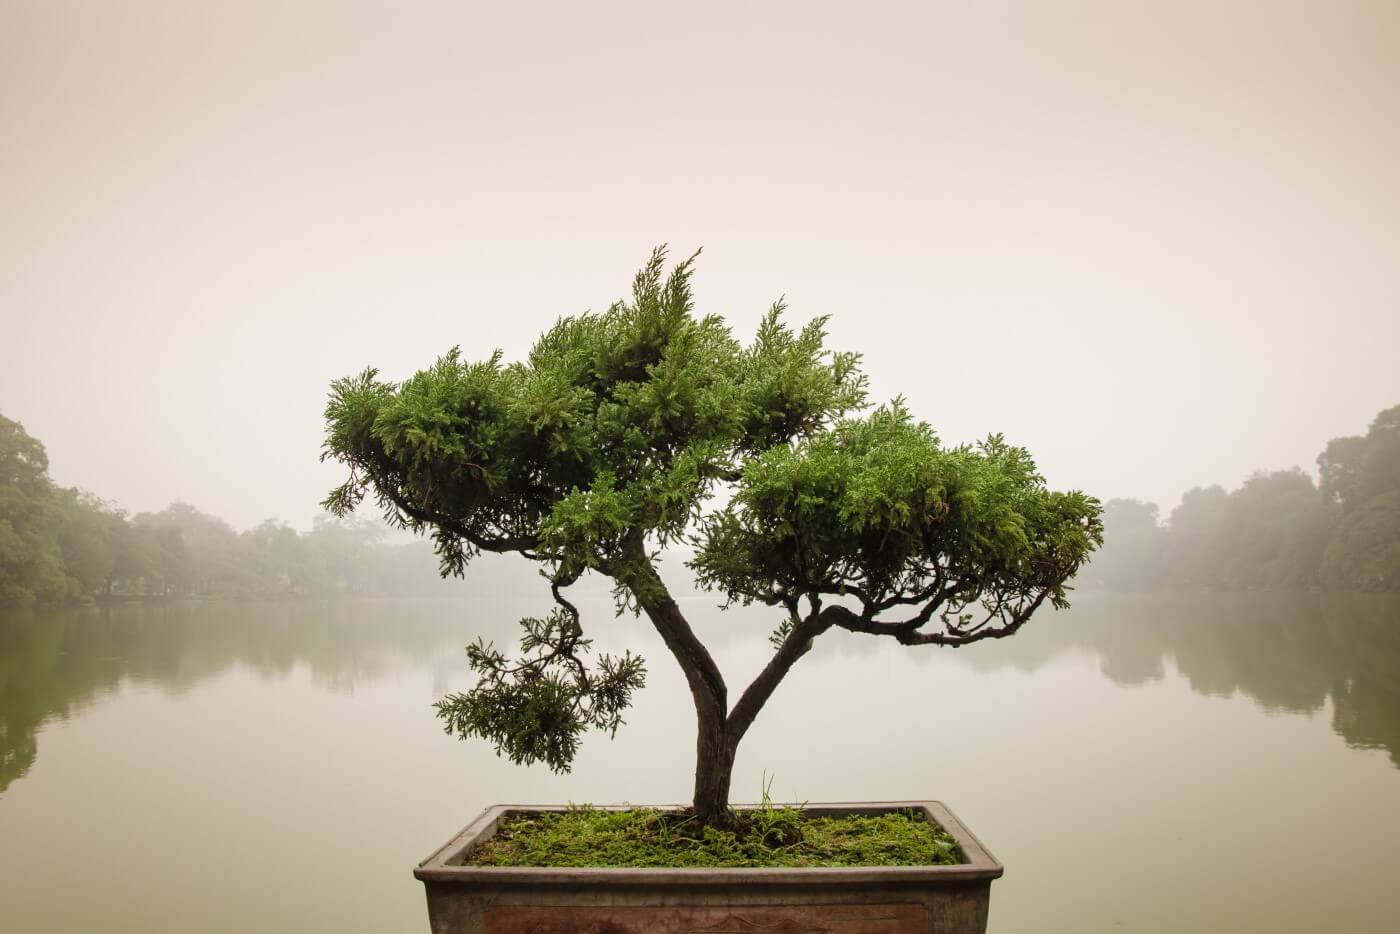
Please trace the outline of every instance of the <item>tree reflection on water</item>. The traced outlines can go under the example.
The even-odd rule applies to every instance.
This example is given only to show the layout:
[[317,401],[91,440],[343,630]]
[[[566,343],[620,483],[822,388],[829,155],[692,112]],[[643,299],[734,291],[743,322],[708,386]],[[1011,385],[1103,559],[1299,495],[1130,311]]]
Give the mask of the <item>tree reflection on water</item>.
[[364,601],[353,602],[243,603],[176,603],[29,612],[0,616],[0,793],[29,770],[38,755],[35,734],[46,721],[73,716],[125,684],[152,685],[176,695],[237,666],[272,680],[304,664],[316,686],[344,693],[402,667],[426,667],[458,660],[466,631],[480,631],[470,606],[442,601]]
[[1400,599],[1393,595],[1232,594],[1208,596],[1136,596],[1080,594],[1071,612],[1048,616],[1011,640],[1005,640],[979,653],[967,653],[963,660],[977,669],[1010,666],[1030,672],[1066,651],[1087,651],[1099,657],[1101,673],[1117,684],[1132,686],[1164,678],[1169,661],[1198,694],[1216,696],[1244,695],[1267,711],[1314,714],[1331,700],[1334,730],[1353,748],[1383,748],[1400,768]]
[[[504,594],[496,604],[405,600],[276,604],[171,604],[21,613],[0,617],[0,793],[29,770],[38,755],[37,733],[46,721],[71,717],[126,684],[150,685],[176,695],[237,666],[271,680],[304,665],[317,686],[342,693],[403,667],[460,673],[462,645],[479,635],[505,643],[514,638],[517,609]],[[1078,594],[1071,612],[1045,615],[1014,638],[958,651],[952,657],[981,671],[1009,666],[1032,672],[1067,651],[1096,654],[1103,676],[1126,687],[1164,678],[1169,661],[1199,694],[1222,696],[1242,693],[1266,710],[1312,714],[1331,701],[1334,730],[1352,747],[1385,749],[1400,768],[1400,598],[1368,595],[1326,596],[1260,594],[1175,597]],[[889,647],[853,635],[822,649],[863,656]],[[746,624],[723,635],[761,644],[766,632],[750,632]]]

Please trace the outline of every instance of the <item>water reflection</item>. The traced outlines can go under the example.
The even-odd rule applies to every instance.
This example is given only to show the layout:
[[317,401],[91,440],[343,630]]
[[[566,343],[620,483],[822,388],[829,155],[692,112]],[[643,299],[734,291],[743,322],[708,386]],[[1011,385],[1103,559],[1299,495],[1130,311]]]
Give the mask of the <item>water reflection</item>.
[[[67,718],[127,681],[179,693],[236,665],[275,679],[304,664],[319,688],[345,693],[398,667],[432,670],[439,692],[462,671],[461,645],[477,635],[508,642],[523,608],[503,597],[471,603],[435,601],[269,604],[179,604],[18,614],[0,618],[0,793],[29,770],[38,756],[37,731],[51,718]],[[1014,639],[982,644],[955,654],[957,661],[985,671],[1006,667],[1032,672],[1065,652],[1095,653],[1104,676],[1126,687],[1162,679],[1169,663],[1183,674],[1197,694],[1244,694],[1268,710],[1315,713],[1331,700],[1334,729],[1353,747],[1385,749],[1400,768],[1400,599],[1369,596],[1339,597],[1248,595],[1206,598],[1141,598],[1080,595],[1074,610],[1037,620]],[[752,638],[759,619],[736,620],[701,611],[718,644]],[[823,652],[860,655],[901,651],[886,640],[846,636],[828,641]],[[596,610],[606,616],[608,606],[601,598]]]
[[35,734],[47,720],[70,717],[125,683],[153,685],[170,694],[181,693],[237,665],[270,679],[285,676],[299,664],[308,667],[314,685],[335,692],[347,692],[396,668],[413,667],[446,671],[460,663],[464,632],[479,631],[482,621],[502,619],[501,614],[478,612],[456,601],[400,601],[342,603],[226,604],[179,603],[21,613],[0,617],[0,793],[29,770],[38,755]]
[[1071,612],[1035,621],[1015,638],[987,645],[985,651],[967,651],[962,661],[986,671],[1008,666],[1031,672],[1062,653],[1078,651],[1097,655],[1103,675],[1119,685],[1132,686],[1162,679],[1169,663],[1184,676],[1196,694],[1225,697],[1239,692],[1268,711],[1314,714],[1331,700],[1334,730],[1353,748],[1383,748],[1400,768],[1400,598],[1375,595],[1231,595],[1208,597],[1114,597],[1081,594]]

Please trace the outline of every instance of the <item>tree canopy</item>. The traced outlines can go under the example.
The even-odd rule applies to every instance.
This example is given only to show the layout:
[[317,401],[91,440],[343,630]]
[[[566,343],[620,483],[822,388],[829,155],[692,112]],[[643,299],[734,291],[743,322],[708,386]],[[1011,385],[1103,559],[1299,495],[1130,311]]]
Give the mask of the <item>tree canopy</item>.
[[327,594],[419,591],[442,583],[421,563],[427,548],[421,543],[387,545],[382,525],[371,520],[318,516],[310,533],[301,533],[273,519],[242,533],[191,505],[177,501],[161,511],[130,516],[102,498],[75,488],[63,489],[50,480],[45,448],[18,423],[0,416],[0,607],[111,598],[129,599],[179,596],[257,598]]
[[[469,363],[456,348],[403,382],[384,381],[373,368],[331,385],[324,456],[346,464],[350,474],[324,504],[342,516],[372,496],[390,523],[433,534],[444,574],[457,573],[480,551],[516,552],[540,562],[558,608],[546,618],[525,620],[521,659],[513,662],[489,645],[473,646],[469,660],[482,677],[476,689],[438,704],[449,731],[488,737],[515,760],[567,768],[584,728],[614,729],[645,671],[633,656],[585,663],[581,621],[563,591],[589,570],[613,579],[620,609],[646,614],[686,674],[700,719],[696,810],[711,817],[726,790],[734,746],[780,679],[816,636],[833,626],[916,644],[958,645],[1012,633],[1044,602],[1065,605],[1066,583],[1101,539],[1098,502],[1082,493],[1050,491],[1027,452],[994,435],[981,444],[948,446],[899,399],[869,411],[859,354],[826,348],[826,317],[792,328],[780,301],[768,311],[751,343],[740,344],[720,317],[694,313],[691,280],[695,255],[665,271],[665,251],[658,249],[634,279],[631,298],[598,312],[559,319],[521,362],[505,363],[499,351]],[[670,595],[655,566],[659,550],[677,542],[692,546],[697,582],[736,601],[775,607],[774,657],[731,710],[724,678]],[[705,769],[722,772],[722,789],[700,789]]]
[[1332,439],[1318,457],[1319,483],[1299,469],[1253,473],[1236,491],[1217,486],[1189,490],[1163,526],[1156,522],[1156,505],[1133,500],[1110,500],[1105,509],[1106,547],[1093,561],[1086,580],[1112,589],[1207,591],[1261,590],[1400,591],[1400,409],[1400,405],[1378,413],[1366,435]]
[[1400,590],[1400,405],[1379,412],[1365,436],[1334,439],[1319,458],[1324,494],[1333,505],[1337,515],[1336,530],[1325,547],[1319,575],[1323,585],[1335,589]]
[[48,461],[43,445],[24,431],[22,424],[0,416],[0,603],[26,603],[59,597],[65,592],[65,579],[57,548],[57,533],[63,521],[48,476]]

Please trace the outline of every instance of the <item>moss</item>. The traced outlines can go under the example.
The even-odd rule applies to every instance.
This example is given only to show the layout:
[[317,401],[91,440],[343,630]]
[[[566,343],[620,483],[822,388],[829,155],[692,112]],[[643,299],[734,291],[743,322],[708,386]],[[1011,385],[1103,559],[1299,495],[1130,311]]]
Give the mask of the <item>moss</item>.
[[872,816],[808,817],[799,808],[767,807],[737,812],[733,828],[700,827],[688,813],[641,808],[613,812],[584,806],[562,811],[515,816],[502,821],[497,833],[474,852],[467,863],[478,866],[591,867],[828,867],[938,865],[960,863],[955,840],[920,812],[906,810]]

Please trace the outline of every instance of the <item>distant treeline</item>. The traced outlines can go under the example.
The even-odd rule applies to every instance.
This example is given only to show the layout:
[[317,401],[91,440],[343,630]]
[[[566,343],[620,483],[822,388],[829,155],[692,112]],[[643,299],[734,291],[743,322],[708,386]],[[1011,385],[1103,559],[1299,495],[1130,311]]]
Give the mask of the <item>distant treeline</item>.
[[[340,522],[322,515],[307,534],[272,519],[243,533],[187,504],[175,503],[160,512],[129,516],[91,494],[53,485],[43,446],[17,423],[0,416],[0,605],[169,596],[269,597],[295,595],[413,593],[439,586],[436,561],[427,542],[389,545],[381,522]],[[1105,504],[1106,545],[1079,578],[1080,586],[1132,591],[1351,590],[1400,592],[1400,405],[1379,413],[1365,436],[1333,439],[1318,458],[1319,482],[1300,470],[1256,473],[1234,492],[1215,486],[1190,490],[1163,523],[1156,504],[1129,499],[1114,499]]]
[[1080,578],[1081,584],[1119,590],[1232,591],[1278,589],[1345,591],[1400,591],[1400,405],[1379,413],[1366,435],[1333,439],[1318,457],[1319,481],[1299,470],[1254,473],[1240,488],[1229,492],[1219,486],[1191,489],[1163,524],[1154,503],[1119,498],[1105,503],[1105,545]]
[[326,515],[317,519],[313,531],[303,534],[273,519],[240,534],[223,521],[178,501],[160,512],[129,516],[91,494],[51,483],[43,444],[27,434],[19,423],[0,416],[0,606],[92,600],[195,596],[266,597],[344,593],[409,593],[440,585],[436,560],[427,541],[389,545],[382,522],[339,522]]

